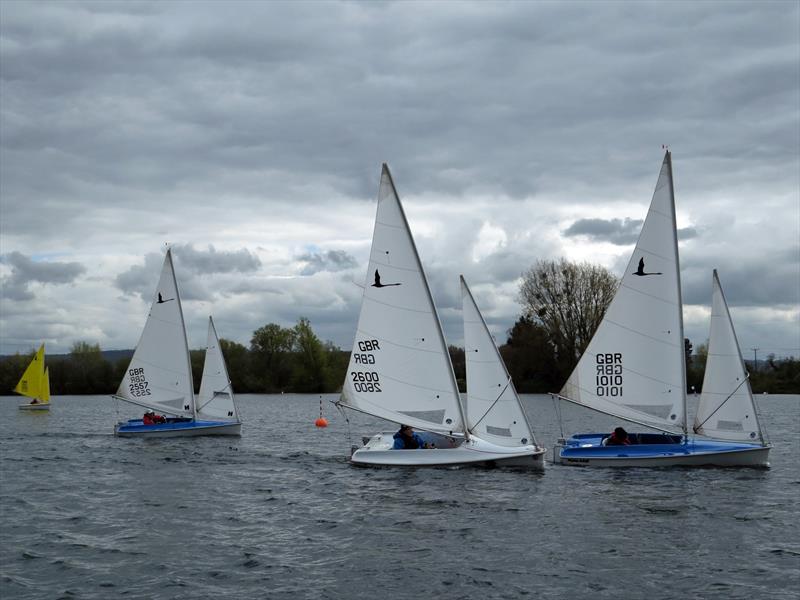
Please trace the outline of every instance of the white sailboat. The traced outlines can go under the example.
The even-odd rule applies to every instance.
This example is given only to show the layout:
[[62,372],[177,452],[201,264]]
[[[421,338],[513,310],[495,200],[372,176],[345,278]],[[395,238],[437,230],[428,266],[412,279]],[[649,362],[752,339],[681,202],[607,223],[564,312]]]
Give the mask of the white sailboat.
[[148,409],[148,413],[141,419],[133,419],[115,424],[115,434],[124,437],[178,437],[208,435],[240,435],[240,423],[214,419],[204,420],[199,418],[194,393],[190,358],[180,298],[172,261],[171,250],[168,249],[152,305],[140,339],[124,377],[114,398]]
[[696,434],[723,440],[739,442],[758,442],[761,446],[759,462],[766,463],[770,447],[765,440],[758,418],[750,384],[726,300],[716,270],[713,270],[712,307],[708,352],[701,395],[693,427]]
[[514,449],[531,457],[533,468],[543,469],[545,449],[538,446],[514,385],[492,336],[463,276],[460,277],[463,313],[467,392],[466,413],[468,428],[475,436],[497,445]]
[[19,410],[34,411],[45,411],[50,409],[50,396],[49,371],[45,364],[45,346],[43,343],[34,355],[13,391],[32,400],[30,402],[18,405]]
[[666,151],[655,191],[637,243],[617,291],[600,325],[558,397],[624,420],[665,432],[630,434],[624,445],[608,445],[615,440],[607,433],[580,434],[559,442],[554,449],[554,460],[563,464],[596,466],[751,465],[760,460],[760,446],[689,438],[687,428],[686,387],[684,337],[671,153]]
[[368,270],[353,350],[338,406],[359,411],[420,430],[425,448],[394,450],[393,432],[383,432],[374,436],[352,454],[351,462],[363,465],[404,465],[423,466],[497,463],[506,464],[520,460],[533,462],[528,453],[486,441],[472,434],[467,425],[445,339],[422,266],[388,167],[383,164],[376,218]]
[[231,382],[227,370],[224,358],[212,317],[209,316],[207,344],[202,378],[197,401],[197,418],[228,421],[241,423],[236,406]]

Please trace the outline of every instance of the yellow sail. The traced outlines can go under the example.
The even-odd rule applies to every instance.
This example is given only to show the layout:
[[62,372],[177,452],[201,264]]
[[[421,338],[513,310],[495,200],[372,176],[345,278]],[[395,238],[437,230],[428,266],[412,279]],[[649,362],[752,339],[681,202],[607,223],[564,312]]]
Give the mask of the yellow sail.
[[49,368],[46,367],[44,373],[43,386],[41,400],[42,403],[49,403],[50,399],[50,391],[49,372]]
[[[42,344],[16,386],[14,391],[24,396],[36,399],[42,400],[42,393],[45,387],[45,380],[44,357],[45,346]],[[47,401],[49,401],[49,378],[46,385]]]

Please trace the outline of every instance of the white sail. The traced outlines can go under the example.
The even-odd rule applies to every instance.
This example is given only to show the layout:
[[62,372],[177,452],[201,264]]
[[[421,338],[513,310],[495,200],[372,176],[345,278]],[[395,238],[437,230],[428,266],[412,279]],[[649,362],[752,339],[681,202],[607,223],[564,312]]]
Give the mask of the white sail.
[[685,390],[685,363],[683,325],[671,155],[666,152],[652,201],[633,254],[616,293],[600,325],[561,392],[562,396],[608,414],[659,428],[686,427]]
[[195,416],[192,374],[180,298],[174,273],[171,252],[168,248],[152,305],[140,339],[116,395],[120,398],[156,411],[179,416]]
[[462,432],[464,428],[460,399],[447,348],[438,317],[407,221],[387,166],[383,164],[375,225],[368,269],[354,344],[340,403],[351,408],[392,421],[435,432]]
[[713,271],[713,282],[711,323],[707,359],[701,396],[693,429],[696,433],[720,439],[740,441],[763,441],[748,377],[729,311],[716,270]]
[[467,391],[466,416],[469,430],[478,437],[502,446],[516,446],[534,444],[534,440],[516,391],[495,343],[462,275],[461,284],[463,311]]
[[235,404],[233,391],[222,352],[212,318],[209,315],[207,344],[203,371],[199,394],[197,400],[197,417],[203,419],[239,421]]

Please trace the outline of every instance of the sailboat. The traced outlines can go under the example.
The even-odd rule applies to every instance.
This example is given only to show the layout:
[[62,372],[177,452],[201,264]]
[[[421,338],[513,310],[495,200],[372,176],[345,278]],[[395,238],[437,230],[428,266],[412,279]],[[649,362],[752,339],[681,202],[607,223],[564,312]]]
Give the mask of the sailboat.
[[535,462],[531,457],[534,449],[503,446],[481,438],[469,429],[440,322],[414,242],[388,166],[383,164],[375,224],[367,275],[353,348],[342,392],[336,405],[417,429],[424,446],[418,449],[394,449],[393,432],[383,432],[366,439],[364,445],[352,453],[351,462],[358,465],[433,466],[479,464],[513,464],[520,461]]
[[766,456],[761,445],[693,437],[688,436],[684,336],[671,154],[668,149],[665,154],[653,197],[638,240],[619,287],[601,323],[562,390],[553,396],[663,433],[630,433],[624,445],[611,445],[615,440],[610,433],[588,433],[560,439],[554,448],[554,462],[571,465],[592,466],[762,466]]
[[752,452],[755,463],[763,465],[767,463],[770,446],[765,439],[760,425],[750,384],[726,300],[715,268],[712,279],[712,308],[708,352],[701,395],[693,427],[695,434],[736,442],[759,443],[760,449]]
[[544,457],[546,450],[537,444],[530,425],[511,378],[493,338],[462,274],[460,278],[461,287],[467,388],[466,415],[469,431],[484,440],[525,454],[526,458],[518,461],[520,465],[538,469],[544,469]]
[[178,437],[208,435],[240,435],[240,422],[215,418],[203,419],[198,411],[194,391],[189,351],[181,304],[170,250],[168,248],[154,299],[140,339],[130,363],[114,398],[142,407],[155,413],[154,419],[148,411],[147,417],[120,422],[115,425],[115,434],[124,437]]
[[205,419],[231,421],[240,424],[240,420],[236,406],[232,387],[212,317],[209,316],[206,352],[203,371],[199,393],[197,400],[197,415]]
[[49,371],[45,364],[45,345],[42,344],[34,356],[14,389],[15,392],[24,396],[31,398],[31,402],[18,405],[19,410],[34,410],[41,411],[50,409],[50,396]]

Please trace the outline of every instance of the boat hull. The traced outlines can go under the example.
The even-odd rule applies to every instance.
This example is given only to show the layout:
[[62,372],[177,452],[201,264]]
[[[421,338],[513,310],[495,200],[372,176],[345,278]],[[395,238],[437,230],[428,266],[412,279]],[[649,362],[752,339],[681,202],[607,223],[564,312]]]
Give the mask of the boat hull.
[[553,449],[553,463],[576,466],[611,467],[701,467],[705,466],[726,467],[769,467],[768,457],[771,446],[716,440],[690,439],[685,444],[680,436],[674,436],[655,434],[648,434],[649,438],[663,437],[664,443],[646,443],[621,446],[603,446],[602,442],[609,434],[580,434],[566,440],[560,440]]
[[495,445],[473,436],[469,441],[425,432],[418,432],[425,442],[435,443],[436,447],[411,450],[393,450],[393,432],[382,432],[369,439],[364,446],[354,451],[350,459],[354,465],[365,466],[402,466],[425,467],[458,466],[511,467],[532,470],[544,470],[545,449],[532,446],[506,447]]
[[32,411],[49,411],[50,407],[50,403],[44,403],[32,404],[28,403],[26,404],[17,405],[19,410]]
[[145,425],[140,418],[115,424],[114,434],[121,437],[158,438],[185,437],[210,436],[241,436],[241,423],[226,421],[173,421],[159,424]]

